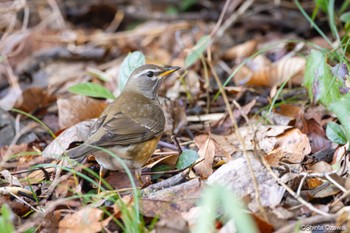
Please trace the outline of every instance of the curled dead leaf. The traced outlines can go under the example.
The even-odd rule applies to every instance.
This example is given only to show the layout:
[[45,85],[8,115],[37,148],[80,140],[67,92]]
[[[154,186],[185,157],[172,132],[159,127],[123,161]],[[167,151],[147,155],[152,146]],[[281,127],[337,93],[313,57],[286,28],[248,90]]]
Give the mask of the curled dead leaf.
[[89,97],[78,95],[74,95],[67,98],[60,98],[57,100],[59,120],[59,125],[61,129],[67,128],[72,126],[82,121],[91,119],[99,117],[107,105],[105,102],[102,102]]
[[234,78],[234,82],[238,85],[242,85],[246,83],[251,86],[261,86],[270,87],[281,84],[288,79],[290,79],[292,83],[300,85],[303,81],[304,70],[306,62],[305,58],[296,56],[294,57],[283,58],[276,62],[272,64],[267,58],[261,55],[253,59],[240,69]]
[[160,98],[160,100],[165,117],[166,121],[165,128],[164,132],[170,135],[179,133],[187,124],[187,119],[185,109],[185,105],[180,101],[172,101],[168,99],[164,98]]
[[307,135],[303,134],[300,130],[296,128],[292,128],[277,136],[275,145],[273,150],[267,154],[265,158],[271,166],[278,166],[280,160],[282,161],[295,164],[302,162],[305,156],[311,152],[311,148],[309,140]]
[[[216,150],[215,142],[211,139],[210,135],[199,135],[202,136],[206,136],[205,143],[200,145],[199,148],[198,153],[199,157],[197,161],[199,161],[203,160],[203,161],[197,164],[194,168],[199,176],[205,178],[209,177],[212,174],[213,170],[212,165],[213,167],[213,162],[215,154],[215,148]],[[198,142],[198,137],[197,138],[196,136],[195,141],[196,143],[196,138]]]
[[63,132],[56,138],[43,150],[42,155],[43,157],[50,158],[54,158],[59,159],[64,152],[68,149],[71,143],[76,142],[82,142],[86,140],[90,131],[90,129],[97,119],[91,119],[93,120],[85,121],[81,122],[67,129]]
[[240,44],[228,49],[223,55],[223,59],[229,60],[246,58],[252,55],[256,50],[258,43],[258,41],[256,40],[250,40]]
[[26,89],[22,94],[17,100],[15,106],[15,108],[17,108],[29,113],[39,110],[48,106],[49,103],[55,99],[52,96],[48,95],[46,90],[43,89],[38,87],[31,87],[27,89]]
[[61,233],[78,233],[82,232],[91,233],[99,232],[101,231],[103,226],[101,221],[100,221],[103,215],[103,211],[96,208],[86,207],[72,214],[69,214],[64,217],[59,223],[59,227],[58,232]]

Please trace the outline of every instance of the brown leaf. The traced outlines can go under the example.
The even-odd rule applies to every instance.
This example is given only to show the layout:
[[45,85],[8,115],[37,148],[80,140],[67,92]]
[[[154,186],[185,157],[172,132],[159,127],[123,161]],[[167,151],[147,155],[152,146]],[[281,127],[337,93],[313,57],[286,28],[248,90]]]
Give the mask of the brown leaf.
[[165,116],[166,121],[164,133],[171,135],[173,134],[177,134],[182,131],[182,130],[187,124],[187,119],[185,109],[185,105],[180,101],[172,101],[166,98],[160,98],[160,102]]
[[281,104],[276,110],[276,112],[284,116],[287,116],[295,119],[295,118],[299,117],[302,111],[302,108],[300,106],[289,104]]
[[[212,128],[211,132],[218,134],[227,134],[231,132],[232,132],[233,124],[230,116],[226,114],[225,113],[224,117],[219,120],[215,122],[211,123],[211,128]],[[239,122],[240,120],[243,116],[247,116],[248,114],[255,105],[256,104],[256,100],[254,99],[248,103],[240,108],[234,110],[233,115],[236,121]]]
[[175,217],[160,219],[159,223],[158,221],[155,227],[155,232],[170,233],[176,233],[189,232],[188,226],[187,223],[183,217],[179,216],[175,216]]
[[193,208],[198,200],[200,195],[200,191],[203,185],[198,179],[193,179],[182,184],[172,187],[157,191],[143,197],[141,201],[141,210],[144,215],[150,217],[160,216],[160,218],[171,217],[176,216],[182,213],[182,212],[186,212]]
[[18,199],[17,198],[13,198],[11,195],[7,195],[1,194],[0,197],[0,205],[2,206],[5,204],[7,204],[15,214],[19,216],[23,216],[30,212],[32,210],[29,206]]
[[328,163],[323,161],[320,161],[316,163],[311,165],[308,170],[310,170],[312,172],[319,173],[323,173],[332,172],[333,170],[332,166]]
[[64,198],[65,197],[70,196],[73,194],[72,189],[73,191],[79,182],[76,176],[70,176],[69,178],[60,182],[55,189],[53,195],[54,199]]
[[271,64],[270,60],[269,60],[263,55],[259,55],[246,63],[246,65],[245,65],[239,69],[237,73],[234,77],[234,82],[235,84],[240,86],[248,83],[249,85],[254,86],[269,86],[270,81],[269,80],[269,71]]
[[93,233],[98,232],[102,230],[102,225],[101,221],[100,221],[103,215],[103,211],[96,208],[86,207],[72,214],[69,214],[64,217],[59,223],[59,228],[58,232],[61,233],[81,233],[79,232]]
[[310,140],[311,150],[312,154],[322,150],[327,149],[331,147],[331,142],[326,136],[325,130],[323,128],[316,120],[312,118],[308,120],[303,118],[302,119],[303,124],[302,131],[303,133],[307,134]]
[[274,229],[273,225],[272,225],[266,220],[253,213],[251,215],[257,227],[260,231],[261,232],[267,233],[271,233],[275,230]]
[[96,119],[91,119],[93,120],[85,121],[81,122],[67,129],[56,138],[46,147],[42,153],[42,156],[48,158],[60,158],[63,153],[68,149],[71,143],[76,142],[82,142],[86,140],[90,131],[90,129],[94,123],[95,123]]
[[306,62],[305,58],[301,57],[291,57],[283,58],[276,62],[272,64],[269,61],[265,56],[261,55],[253,59],[240,69],[234,78],[235,83],[238,85],[242,85],[246,83],[251,86],[263,86],[268,87],[277,86],[283,83],[286,79],[291,79],[292,83],[300,85],[303,81],[304,70]]
[[281,160],[291,163],[299,163],[303,160],[305,156],[311,152],[311,149],[308,137],[304,134],[297,128],[293,128],[288,130],[276,138],[276,143],[273,150],[266,156],[266,160],[268,161],[271,166],[277,166]]
[[[24,181],[24,184],[28,184],[26,185],[33,184],[37,184],[44,180],[46,178],[46,174],[51,174],[55,172],[56,168],[53,166],[54,167],[50,167],[44,168],[46,172],[45,174],[43,170],[36,170],[32,172],[28,175]],[[50,164],[54,165],[58,163],[57,162],[54,161]]]
[[[205,135],[206,137],[205,143],[199,146],[199,150],[198,153],[199,157],[198,161],[203,160],[203,161],[196,165],[194,168],[199,176],[203,178],[206,178],[211,175],[213,171],[212,167],[215,154],[215,145],[214,141],[210,138],[210,135]],[[194,140],[196,141],[197,136]]]
[[303,83],[304,77],[304,72],[306,61],[305,57],[300,57],[294,56],[296,57],[285,57],[273,64],[273,66],[270,71],[271,78],[270,79],[270,85],[279,85],[286,80],[290,78],[293,84],[299,85]]
[[22,152],[27,152],[31,149],[28,146],[28,144],[21,144],[19,145],[12,145],[8,146],[0,147],[0,156],[1,158],[7,156],[15,154]]
[[[132,187],[131,181],[130,180],[126,172],[124,171],[110,171],[108,176],[104,178],[106,182],[108,182],[111,187],[116,190],[127,189],[131,189]],[[138,186],[142,186],[139,179],[134,176],[136,175],[132,172],[133,179],[137,187]],[[144,176],[140,177],[143,178],[144,178]]]
[[277,142],[277,136],[281,135],[286,131],[291,128],[290,126],[266,125],[249,125],[251,126],[243,127],[239,128],[240,135],[244,140],[244,142],[240,141],[237,136],[236,132],[229,135],[224,135],[226,136],[212,134],[211,136],[220,146],[224,151],[230,155],[234,152],[239,150],[243,152],[243,142],[245,145],[245,150],[252,150],[259,149],[266,153],[271,152],[274,148]]
[[[235,157],[239,157],[225,164],[215,171],[207,180],[207,185],[220,184],[232,190],[239,198],[246,198],[252,201],[247,205],[251,210],[256,211],[260,208],[255,198],[256,192],[248,166],[248,163],[240,151]],[[261,206],[268,206],[272,208],[278,205],[283,198],[284,190],[273,178],[267,170],[256,157],[253,152],[247,151],[247,155],[251,161],[252,170],[254,171],[254,175],[258,184]]]
[[47,93],[47,91],[41,88],[35,87],[31,87],[27,89],[22,93],[22,94],[17,100],[15,106],[15,108],[17,108],[29,113],[39,110],[48,106],[48,105],[53,99],[53,97],[49,96]]
[[240,61],[242,58],[246,58],[253,54],[256,50],[257,44],[258,46],[258,41],[256,40],[250,40],[240,44],[228,49],[223,55],[223,58],[227,60],[239,59]]
[[309,190],[314,189],[318,187],[323,184],[323,181],[320,179],[315,177],[311,177],[306,179],[304,184],[303,185],[303,189],[307,189]]
[[67,128],[76,124],[82,121],[91,119],[99,117],[107,105],[105,102],[100,101],[84,96],[77,95],[73,95],[68,98],[60,98],[57,100],[59,119],[59,125],[61,129]]

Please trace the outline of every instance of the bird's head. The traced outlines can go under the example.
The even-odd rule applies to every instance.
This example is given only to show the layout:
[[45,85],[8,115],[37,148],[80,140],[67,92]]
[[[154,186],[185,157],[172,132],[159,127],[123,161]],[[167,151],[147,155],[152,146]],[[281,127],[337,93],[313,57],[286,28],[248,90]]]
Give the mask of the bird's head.
[[176,66],[163,67],[156,65],[151,64],[147,64],[139,67],[131,74],[125,86],[124,91],[132,91],[139,92],[143,94],[147,97],[151,99],[156,99],[158,95],[158,91],[164,79],[172,73],[181,68]]

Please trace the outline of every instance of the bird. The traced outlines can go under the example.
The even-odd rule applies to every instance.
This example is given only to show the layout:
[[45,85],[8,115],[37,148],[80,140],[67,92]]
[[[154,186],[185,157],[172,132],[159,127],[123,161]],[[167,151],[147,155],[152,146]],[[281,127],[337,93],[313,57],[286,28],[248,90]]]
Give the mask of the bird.
[[94,155],[96,161],[100,164],[101,168],[115,171],[124,169],[122,164],[110,154],[96,147],[100,147],[106,149],[118,156],[129,169],[140,169],[150,158],[154,152],[164,131],[165,125],[165,117],[158,98],[158,91],[165,78],[181,68],[177,66],[170,66],[164,67],[152,64],[146,64],[140,66],[133,71],[129,77],[124,88],[116,99],[108,105],[91,128],[87,140],[82,144],[67,151],[66,154],[69,158],[82,163],[89,154]]

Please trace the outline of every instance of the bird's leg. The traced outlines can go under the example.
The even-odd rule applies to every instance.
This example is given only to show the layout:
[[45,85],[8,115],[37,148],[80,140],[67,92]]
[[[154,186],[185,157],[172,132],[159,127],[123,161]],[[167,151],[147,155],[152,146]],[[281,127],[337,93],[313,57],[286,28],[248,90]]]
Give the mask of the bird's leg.
[[107,171],[107,170],[102,167],[104,166],[100,166],[99,175],[98,189],[97,191],[98,195],[100,192],[102,180]]
[[150,180],[149,176],[147,176],[145,177],[145,181],[143,181],[141,176],[142,172],[142,171],[141,167],[140,169],[136,169],[135,172],[135,176],[139,183],[141,188],[142,189],[150,185],[151,184],[151,180]]
[[140,169],[135,169],[134,173],[135,171],[135,176],[139,183],[141,187],[143,186],[143,182],[141,176],[142,172],[142,168],[138,168]]

